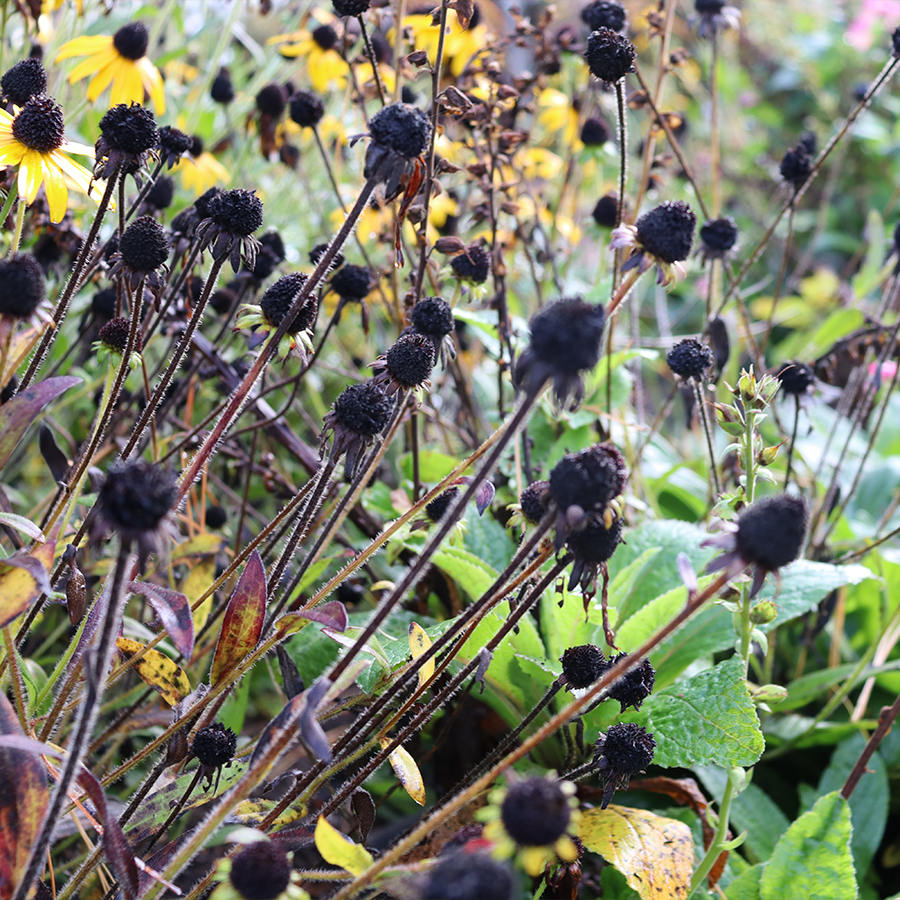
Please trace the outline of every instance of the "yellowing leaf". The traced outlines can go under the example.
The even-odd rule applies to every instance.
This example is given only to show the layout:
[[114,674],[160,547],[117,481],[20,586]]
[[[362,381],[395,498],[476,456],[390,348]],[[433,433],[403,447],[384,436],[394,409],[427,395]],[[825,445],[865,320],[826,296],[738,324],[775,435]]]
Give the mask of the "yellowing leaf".
[[[401,746],[395,749],[389,756],[390,763],[401,784],[413,800],[423,807],[426,801],[426,792],[423,779],[416,763],[412,756]],[[382,749],[390,745],[390,739],[381,739]]]
[[694,856],[694,845],[690,828],[679,821],[659,816],[644,810],[610,805],[606,810],[596,808],[583,812],[579,830],[579,837],[587,848],[599,854],[624,875],[629,886],[638,893],[643,900],[683,900],[689,896]]
[[[277,801],[260,799],[242,801],[233,808],[228,818],[229,823],[236,823],[251,827],[259,827],[262,822],[277,805]],[[275,828],[281,828],[307,815],[307,809],[302,803],[293,808],[288,808],[277,817],[272,824]]]
[[[181,583],[181,590],[187,597],[192,608],[213,582],[215,571],[215,557],[209,556],[194,564]],[[200,606],[193,610],[193,618],[195,635],[199,633],[207,619],[212,606],[213,595],[209,596]]]
[[174,550],[170,558],[172,564],[180,563],[191,557],[215,555],[224,545],[224,538],[217,534],[206,532],[178,545]]
[[48,572],[52,567],[55,542],[40,545],[28,555],[16,556],[0,562],[0,626],[5,626],[22,614],[41,594],[49,589]]
[[[189,694],[191,690],[189,681],[184,671],[161,652],[151,648],[135,663],[133,667],[141,679],[149,686],[158,692],[169,705],[173,706]],[[115,643],[125,658],[129,659],[145,647],[140,642],[120,637]]]
[[320,816],[317,822],[315,833],[315,844],[318,851],[326,862],[344,869],[357,876],[363,873],[373,862],[373,857],[363,846],[356,844],[328,823],[324,817]]
[[[432,641],[422,627],[415,622],[411,622],[409,626],[408,637],[411,655],[414,660],[422,656],[432,645]],[[425,686],[432,677],[435,669],[435,663],[433,657],[419,669],[418,674],[420,688]]]

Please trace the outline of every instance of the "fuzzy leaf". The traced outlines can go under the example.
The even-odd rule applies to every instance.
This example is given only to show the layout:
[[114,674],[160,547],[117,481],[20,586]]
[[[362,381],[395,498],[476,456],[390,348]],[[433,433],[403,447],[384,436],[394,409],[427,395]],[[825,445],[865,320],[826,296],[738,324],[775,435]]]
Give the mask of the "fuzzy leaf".
[[[409,646],[413,660],[417,659],[427,652],[432,645],[432,641],[422,627],[415,622],[411,622],[409,626]],[[424,687],[435,673],[435,662],[433,657],[418,670],[419,687]]]
[[49,593],[51,589],[48,572],[52,565],[55,546],[55,541],[37,546],[30,554],[15,555],[0,561],[0,626],[5,626],[22,614],[43,593]]
[[315,846],[325,861],[331,865],[337,866],[357,876],[366,870],[374,861],[372,856],[363,846],[356,844],[328,823],[324,817],[320,816],[317,822],[315,834]]
[[457,583],[474,599],[481,597],[491,586],[496,579],[497,573],[479,557],[466,550],[456,547],[444,546],[432,556],[434,564]]
[[[159,693],[169,706],[173,706],[190,694],[191,688],[186,674],[178,665],[156,649],[149,649],[133,666],[136,672],[145,683]],[[125,658],[129,659],[139,651],[144,649],[144,645],[140,642],[125,638],[117,638],[116,645]]]
[[[240,824],[248,827],[257,828],[275,807],[278,801],[262,799],[249,799],[239,803],[233,808],[226,821],[229,824]],[[292,808],[290,807],[280,814],[272,823],[272,827],[277,829],[303,818],[308,812],[302,804]]]
[[280,635],[285,636],[295,633],[303,628],[310,622],[317,622],[338,633],[344,632],[347,628],[349,619],[344,605],[339,601],[330,601],[309,610],[285,614],[277,622],[276,626]]
[[11,527],[25,534],[29,537],[36,541],[44,542],[46,539],[40,528],[28,519],[22,516],[13,513],[0,511],[0,524]]
[[259,640],[265,620],[267,593],[265,571],[259,551],[254,550],[247,563],[226,609],[220,635],[211,665],[210,684],[214,687],[236,668],[245,657],[253,651]]
[[813,897],[817,900],[851,900],[859,895],[850,847],[851,833],[851,817],[849,804],[835,791],[821,798],[810,811],[797,819],[779,841],[763,872],[760,887],[760,900],[782,900],[787,897]]
[[[394,771],[404,788],[413,800],[423,807],[426,801],[426,791],[421,774],[413,757],[402,746],[398,746],[395,750],[390,753],[388,759]],[[386,748],[391,742],[386,738],[381,741],[382,749]]]
[[192,557],[203,557],[216,554],[223,548],[225,541],[221,535],[209,532],[205,532],[188,541],[180,543],[173,551],[170,560],[172,564],[181,563]]
[[605,811],[594,807],[583,814],[579,828],[579,837],[587,848],[601,855],[625,876],[629,886],[639,893],[642,900],[682,900],[688,896],[694,861],[694,842],[690,828],[682,822],[659,816],[645,810],[610,805]]
[[193,652],[194,640],[194,625],[189,602],[186,594],[148,582],[131,581],[128,589],[135,593],[144,595],[152,606],[164,628],[185,660],[190,661]]
[[210,595],[204,602],[195,608],[194,607],[198,600],[207,590],[214,580],[215,566],[215,558],[210,555],[194,563],[183,579],[180,585],[182,591],[188,599],[191,608],[195,634],[201,630],[207,619],[211,610],[214,596]]

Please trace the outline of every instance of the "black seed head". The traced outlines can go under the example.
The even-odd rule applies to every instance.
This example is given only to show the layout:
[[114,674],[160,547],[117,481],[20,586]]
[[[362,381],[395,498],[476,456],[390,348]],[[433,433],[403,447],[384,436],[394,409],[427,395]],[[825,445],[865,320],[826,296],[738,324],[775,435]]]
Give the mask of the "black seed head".
[[581,9],[581,19],[593,32],[603,27],[621,33],[625,28],[627,23],[627,14],[622,4],[613,0],[595,0]]
[[425,113],[417,107],[401,103],[395,103],[384,107],[373,116],[369,123],[369,130],[373,140],[407,159],[413,159],[419,156],[426,150],[431,133],[431,123]]
[[5,72],[0,80],[0,86],[4,95],[15,105],[21,107],[33,96],[45,93],[47,86],[47,74],[40,59],[30,57],[12,66]]
[[453,332],[455,326],[455,322],[452,310],[448,303],[440,297],[425,297],[413,306],[410,316],[414,328],[418,332],[434,340],[439,340]]
[[528,522],[537,525],[543,519],[548,509],[550,497],[548,481],[536,481],[529,485],[520,495],[519,502],[522,512]]
[[274,842],[267,840],[262,840],[246,845],[233,856],[231,863],[230,881],[233,887],[244,900],[275,900],[288,886],[290,882],[292,867],[286,852]]
[[811,157],[816,155],[817,149],[817,137],[815,133],[811,131],[807,131],[802,133],[796,146],[804,148]]
[[[204,153],[205,148],[203,139],[196,135],[191,138],[190,150],[189,151],[191,156],[196,159]],[[219,190],[218,188],[209,190]]]
[[237,748],[237,736],[231,728],[226,728],[221,722],[217,721],[197,731],[191,747],[191,754],[204,766],[211,768],[217,768],[224,765],[232,760]]
[[607,194],[599,199],[592,213],[594,219],[598,226],[605,228],[613,228],[617,226],[618,203],[616,195],[612,194]]
[[617,516],[608,530],[602,521],[590,521],[583,529],[570,532],[566,544],[577,560],[591,566],[595,566],[608,561],[614,553],[622,540],[622,519]]
[[148,272],[163,266],[168,258],[169,248],[165,228],[151,216],[143,216],[133,221],[122,234],[119,244],[119,250],[126,265],[136,272]]
[[[327,243],[322,243],[315,246],[310,250],[309,255],[310,261],[315,267],[329,246]],[[338,252],[332,261],[331,268],[338,269],[344,262],[344,255]]]
[[360,302],[367,296],[372,287],[372,271],[365,267],[348,264],[339,269],[331,278],[331,288],[342,300]]
[[696,222],[696,217],[688,204],[680,200],[666,202],[640,216],[636,221],[637,239],[647,252],[665,262],[670,263],[686,260],[690,254]]
[[758,564],[763,570],[774,571],[798,559],[802,549],[808,525],[808,509],[803,497],[781,494],[765,498],[754,503],[742,511],[739,517],[736,538],[736,550],[747,562]]
[[436,523],[441,520],[459,493],[459,487],[451,487],[440,494],[427,504],[425,508],[425,512],[429,519]]
[[699,378],[713,364],[713,353],[708,346],[695,339],[689,338],[681,341],[669,350],[666,357],[668,365],[673,373],[683,378]]
[[311,34],[313,39],[318,45],[322,49],[327,51],[333,49],[337,43],[338,39],[338,35],[335,29],[331,25],[324,24],[314,29]]
[[[616,681],[609,690],[609,696],[620,703],[620,711],[624,712],[629,707],[639,710],[643,702],[652,692],[655,681],[655,670],[648,658],[644,658],[638,665]],[[610,660],[610,667],[627,658],[627,654],[620,654]]]
[[789,149],[785,154],[780,165],[779,171],[784,180],[796,188],[800,187],[808,178],[812,170],[812,160],[806,147],[799,144],[794,148]]
[[406,388],[414,388],[422,385],[429,377],[435,362],[434,345],[427,336],[412,332],[400,336],[385,355],[386,368],[395,382]]
[[581,140],[587,146],[601,146],[609,141],[611,137],[611,133],[608,124],[600,118],[596,117],[591,117],[585,120],[581,133]]
[[17,254],[10,258],[0,260],[0,314],[14,318],[27,318],[33,315],[46,296],[46,285],[43,271],[37,260],[31,254]]
[[109,320],[114,316],[116,303],[116,288],[109,287],[101,290],[94,294],[91,303],[91,309],[95,316],[102,320]]
[[209,304],[215,312],[225,316],[232,308],[237,297],[237,292],[227,285],[214,291],[210,297]]
[[720,13],[726,4],[724,0],[695,0],[695,9],[699,14],[715,15]]
[[269,231],[260,238],[260,247],[257,254],[255,264],[252,271],[255,278],[261,281],[267,278],[272,274],[279,263],[284,260],[284,246],[280,236],[276,231]]
[[291,97],[289,109],[291,118],[294,122],[302,127],[313,127],[319,123],[324,115],[324,103],[318,95],[308,90],[300,90]]
[[337,422],[345,429],[365,437],[372,437],[380,433],[387,426],[393,407],[393,402],[381,387],[369,381],[348,386],[340,395],[335,402],[333,409]]
[[285,260],[285,247],[282,239],[279,233],[275,230],[270,230],[263,234],[259,239],[261,246],[269,250],[278,262]]
[[599,679],[609,667],[606,657],[598,646],[587,644],[566,649],[561,659],[563,672],[569,685],[576,689],[583,689],[588,687]]
[[262,88],[256,96],[256,104],[258,111],[271,117],[276,119],[280,118],[284,112],[287,101],[287,96],[285,90],[280,84],[274,83],[270,83]]
[[136,61],[146,56],[149,39],[148,31],[143,22],[134,22],[126,25],[116,31],[113,37],[113,45],[120,55],[132,61]]
[[136,460],[112,466],[98,495],[103,514],[113,527],[128,532],[147,532],[155,530],[172,507],[177,495],[176,483],[172,474],[162,467],[142,460]]
[[60,147],[64,139],[64,118],[62,108],[51,97],[42,94],[29,98],[12,122],[12,134],[17,141],[30,149],[43,153],[48,153]]
[[12,399],[18,389],[19,381],[17,377],[14,374],[0,392],[0,404],[5,403]]
[[421,893],[422,900],[511,900],[517,895],[515,874],[509,863],[494,859],[488,852],[482,851],[471,853],[464,850],[457,850],[441,860],[430,872]]
[[471,244],[461,253],[451,259],[450,264],[455,274],[460,278],[478,284],[485,283],[490,273],[490,255],[486,249],[479,244]]
[[159,176],[151,188],[146,197],[146,202],[158,210],[163,210],[169,207],[173,201],[175,189],[175,183],[173,178],[166,176]]
[[593,369],[599,361],[601,353],[601,342],[605,321],[605,310],[601,305],[588,303],[579,298],[564,298],[545,305],[530,321],[531,341],[530,348],[538,359],[555,370],[567,374],[575,374]]
[[214,102],[225,105],[233,101],[235,96],[235,93],[230,74],[227,69],[222,68],[213,80],[210,90],[210,95]]
[[205,512],[205,526],[212,529],[220,529],[225,525],[228,519],[227,513],[223,507],[217,504],[207,504]]
[[648,733],[644,727],[631,723],[620,723],[610,727],[602,741],[602,755],[606,760],[609,768],[618,774],[630,776],[646,770],[652,762],[656,748],[656,742],[652,734]]
[[[280,325],[293,303],[294,299],[308,280],[304,273],[291,273],[280,278],[265,291],[260,302],[260,306],[268,322],[276,328]],[[295,334],[310,328],[315,321],[318,310],[315,298],[311,296],[297,314],[288,330],[288,334]]]
[[900,27],[897,27],[892,34],[892,55],[896,58],[900,58]]
[[105,347],[119,354],[123,354],[127,346],[127,342],[130,329],[129,319],[119,316],[111,319],[100,328],[98,335],[99,339]]
[[221,229],[236,235],[246,236],[251,234],[263,225],[263,204],[253,191],[241,189],[234,189],[220,192],[210,200],[207,207],[209,216]]
[[804,395],[814,383],[814,372],[811,366],[797,361],[787,361],[775,372],[775,376],[780,382],[782,391],[788,395]]
[[210,209],[210,205],[214,199],[218,197],[223,191],[217,187],[213,187],[208,190],[194,202],[194,207],[200,219],[211,217],[212,213]]
[[153,113],[145,107],[135,104],[128,105],[120,104],[111,108],[100,120],[99,128],[110,149],[137,156],[158,146],[160,139]]
[[178,129],[171,126],[164,126],[158,131],[159,142],[161,149],[172,156],[178,157],[191,150],[193,145],[193,138]]
[[566,795],[559,783],[538,777],[532,777],[510,786],[501,806],[501,814],[505,830],[516,843],[527,846],[545,846],[554,844],[565,833],[571,819],[571,809]]
[[368,10],[370,6],[370,0],[333,0],[333,7],[336,15],[340,17],[357,16],[362,14]]
[[616,447],[609,443],[596,445],[563,457],[550,472],[549,485],[551,495],[560,511],[576,505],[586,512],[601,512],[616,497],[622,493],[627,479],[627,469],[624,457]]
[[706,222],[700,229],[700,238],[706,250],[719,254],[727,252],[735,246],[738,236],[738,229],[733,219],[729,217],[723,217]]
[[605,27],[592,31],[584,55],[592,75],[605,82],[616,83],[627,74],[634,71],[634,61],[636,57],[636,50],[633,44],[615,30]]

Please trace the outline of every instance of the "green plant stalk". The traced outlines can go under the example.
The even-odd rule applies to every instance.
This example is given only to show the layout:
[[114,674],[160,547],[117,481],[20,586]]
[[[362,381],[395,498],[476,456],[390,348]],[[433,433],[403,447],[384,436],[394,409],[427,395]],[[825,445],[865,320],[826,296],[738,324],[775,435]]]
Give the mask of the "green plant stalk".
[[688,897],[692,896],[702,884],[725,848],[728,829],[731,803],[736,794],[737,782],[735,776],[735,770],[729,769],[727,773],[727,780],[722,800],[719,806],[718,815],[719,821],[712,841],[703,858],[692,876]]
[[717,463],[711,427],[701,384],[697,378],[692,378],[694,393],[698,407],[699,415],[710,458],[712,485],[717,500],[721,492],[721,488],[718,474]]
[[[748,505],[753,503],[755,492],[755,484],[757,465],[755,447],[756,417],[756,411],[748,406],[745,409],[745,428],[743,460],[745,475],[745,491],[746,501]],[[745,678],[749,665],[751,638],[753,628],[750,620],[751,604],[748,585],[744,583],[741,587],[740,632],[740,654],[744,664]]]
[[[16,213],[14,231],[8,254],[8,258],[12,258],[18,251],[20,244],[24,221],[26,205],[23,199],[18,205]],[[10,197],[14,193],[10,190]]]
[[24,734],[28,734],[28,726],[26,706],[26,700],[19,662],[11,630],[11,626],[7,623],[2,630],[6,659],[9,663],[11,687],[17,716]]

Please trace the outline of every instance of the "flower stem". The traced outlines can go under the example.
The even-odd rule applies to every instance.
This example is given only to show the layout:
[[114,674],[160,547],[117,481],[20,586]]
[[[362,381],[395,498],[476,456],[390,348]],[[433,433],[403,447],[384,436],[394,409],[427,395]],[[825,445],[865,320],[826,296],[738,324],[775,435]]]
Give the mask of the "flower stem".
[[635,267],[623,280],[612,296],[606,307],[607,318],[610,319],[613,315],[618,307],[628,294],[636,282],[641,273],[640,267]]
[[691,881],[689,897],[697,890],[712,869],[722,852],[727,837],[731,803],[736,794],[739,783],[735,772],[740,770],[729,769],[727,773],[727,780],[723,796],[718,812],[719,821],[712,841],[703,858],[695,871]]
[[[26,205],[24,200],[20,200],[17,206],[14,231],[9,250],[8,257],[12,258],[18,251],[20,244],[24,221]],[[9,192],[12,196],[12,191]]]
[[711,473],[716,502],[721,492],[721,487],[718,474],[716,457],[711,427],[701,384],[695,377],[692,381],[700,419],[705,436],[708,452],[710,457]]

